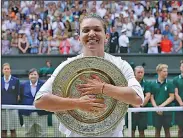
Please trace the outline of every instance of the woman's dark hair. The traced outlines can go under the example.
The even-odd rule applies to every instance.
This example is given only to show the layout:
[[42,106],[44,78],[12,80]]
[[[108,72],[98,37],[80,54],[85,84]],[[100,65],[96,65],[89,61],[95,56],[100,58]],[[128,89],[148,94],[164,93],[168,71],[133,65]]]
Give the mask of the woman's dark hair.
[[38,72],[36,68],[33,68],[29,70],[28,75],[30,75],[32,73],[36,71],[38,74]]

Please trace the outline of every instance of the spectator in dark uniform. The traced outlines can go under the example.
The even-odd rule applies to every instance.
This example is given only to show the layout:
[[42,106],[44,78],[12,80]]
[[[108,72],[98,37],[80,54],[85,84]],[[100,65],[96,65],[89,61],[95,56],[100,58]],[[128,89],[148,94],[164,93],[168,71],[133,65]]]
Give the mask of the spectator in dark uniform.
[[[11,68],[9,63],[4,63],[2,66],[3,77],[1,79],[1,96],[2,104],[7,105],[17,105],[20,98],[19,96],[20,84],[19,79],[11,75]],[[2,110],[2,123],[1,121],[2,125],[1,127],[2,133],[2,137],[7,137],[8,125],[11,133],[11,137],[16,137],[16,130],[20,125],[18,117],[18,113],[17,110],[9,110],[9,116],[5,110]],[[8,123],[9,120],[9,125]]]
[[111,31],[109,41],[109,53],[115,53],[119,52],[117,51],[119,46],[118,39],[119,39],[119,35],[117,31],[116,32],[116,28],[114,25],[112,28],[111,26]]
[[[153,107],[166,107],[171,106],[171,103],[174,99],[174,87],[172,82],[168,80],[167,81],[168,69],[168,65],[164,64],[159,64],[156,68],[156,70],[158,74],[158,79],[152,82],[150,87],[151,95],[151,102]],[[155,130],[155,137],[160,137],[161,128],[163,127],[165,132],[165,137],[170,137],[170,130],[172,118],[172,112],[169,111],[167,112],[158,111],[154,113],[153,118]]]
[[[180,64],[180,68],[181,74],[177,76],[173,79],[173,82],[175,86],[175,97],[176,101],[175,104],[176,106],[180,106],[183,107],[183,60],[181,60]],[[175,114],[175,121],[177,124],[179,128],[178,133],[178,137],[183,137],[183,111],[176,111]]]
[[[141,66],[136,66],[134,70],[135,76],[137,80],[140,84],[142,88],[144,94],[145,100],[144,98],[144,102],[141,106],[131,105],[135,108],[147,107],[148,101],[149,103],[150,95],[150,82],[149,82],[144,79],[144,68]],[[147,129],[147,113],[145,112],[136,112],[132,114],[132,137],[135,137],[135,131],[137,126],[138,126],[139,136],[140,137],[145,137],[144,130]]]

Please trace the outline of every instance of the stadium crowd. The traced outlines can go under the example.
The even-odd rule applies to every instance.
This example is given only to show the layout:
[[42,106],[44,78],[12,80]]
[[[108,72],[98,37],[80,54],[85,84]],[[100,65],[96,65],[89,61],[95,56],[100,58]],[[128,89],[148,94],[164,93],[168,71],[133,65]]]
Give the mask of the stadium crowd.
[[[2,2],[2,55],[33,54],[81,54],[82,46],[79,41],[79,23],[86,14],[93,13],[100,15],[107,24],[108,41],[106,44],[106,50],[110,53],[130,53],[129,46],[129,38],[134,36],[143,37],[144,41],[141,46],[143,53],[172,53],[183,54],[183,49],[182,45],[183,37],[183,1],[177,1],[164,0],[154,1],[95,1],[89,1],[85,0],[81,1],[76,0],[54,1],[32,0],[34,1],[20,1],[11,0]],[[155,107],[172,106],[172,102],[179,106],[183,106],[182,80],[183,75],[177,76],[171,81],[167,80],[168,70],[168,66],[164,64],[159,64],[156,69],[158,75],[160,80],[156,80],[151,82],[144,80],[144,75],[145,69],[141,66],[137,66],[134,71],[137,79],[141,84],[144,91],[145,101],[143,105],[137,108],[146,107],[148,103]],[[51,61],[47,61],[45,66],[39,70],[31,69],[28,74],[28,80],[21,84],[19,78],[11,76],[11,68],[10,64],[6,63],[2,65],[3,76],[1,80],[2,84],[2,104],[10,104],[33,105],[34,96],[43,83],[38,76],[44,76],[48,77],[53,73],[54,69],[51,65]],[[26,129],[25,135],[29,137],[46,136],[45,130],[47,124],[45,123],[49,113],[44,111],[20,111],[19,114],[23,116],[24,121],[24,125]],[[165,129],[165,134],[168,138],[171,135],[169,129],[171,125],[171,115],[164,112],[156,112],[153,119],[156,132],[155,136],[159,137],[162,125]],[[133,120],[141,120],[139,121],[134,121],[132,125],[132,136],[135,135],[136,126],[138,126],[140,136],[145,136],[144,131],[147,127],[147,114],[133,113]],[[11,111],[9,120],[11,133],[11,137],[16,137],[16,130],[19,125],[16,111]],[[183,130],[182,117],[182,112],[178,112],[176,121],[179,126],[178,135],[183,137]],[[3,126],[2,133],[5,138],[7,135],[7,114],[3,111],[2,116]],[[54,130],[58,131],[59,122],[53,114]],[[180,68],[182,75],[183,73],[183,61],[181,61]],[[34,130],[41,128],[38,132],[34,132]],[[156,92],[161,90],[161,94]],[[134,104],[130,107],[136,107]],[[53,134],[59,134],[57,131]]]
[[144,37],[144,42],[141,46],[144,53],[182,53],[183,27],[183,3],[181,0],[177,1],[164,0],[156,1],[114,1],[89,1],[85,0],[81,1],[77,0],[55,1],[45,1],[41,0],[37,1],[36,0],[30,1],[18,1],[11,0],[2,2],[2,55],[11,54],[80,54],[82,46],[78,40],[79,26],[79,22],[87,13],[95,13],[101,16],[106,21],[107,27],[107,31],[109,35],[107,46],[109,53],[130,53],[129,37],[138,36]]

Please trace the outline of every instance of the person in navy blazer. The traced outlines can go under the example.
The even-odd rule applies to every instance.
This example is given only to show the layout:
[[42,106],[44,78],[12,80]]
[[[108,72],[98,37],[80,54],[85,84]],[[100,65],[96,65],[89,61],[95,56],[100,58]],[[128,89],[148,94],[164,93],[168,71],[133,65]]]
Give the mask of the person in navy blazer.
[[[47,122],[48,112],[41,110],[21,110],[20,113],[23,117],[23,121],[25,126],[26,131],[25,134],[26,137],[43,137],[47,136],[46,129],[47,131]],[[28,74],[29,78],[29,80],[24,82],[20,87],[20,103],[23,105],[33,105],[34,99],[36,94],[40,88],[44,83],[43,81],[39,80],[39,76],[38,72],[35,68],[31,68]]]
[[[4,63],[2,66],[3,77],[1,79],[1,94],[2,98],[1,99],[2,105],[17,105],[19,100],[20,84],[20,83],[19,79],[11,75],[11,68],[9,63]],[[11,132],[11,137],[16,137],[16,129],[21,126],[20,125],[18,115],[18,111],[16,110],[6,110],[9,112],[7,112],[4,110],[2,110],[2,137],[7,137],[8,125]],[[9,120],[9,125],[8,123]]]

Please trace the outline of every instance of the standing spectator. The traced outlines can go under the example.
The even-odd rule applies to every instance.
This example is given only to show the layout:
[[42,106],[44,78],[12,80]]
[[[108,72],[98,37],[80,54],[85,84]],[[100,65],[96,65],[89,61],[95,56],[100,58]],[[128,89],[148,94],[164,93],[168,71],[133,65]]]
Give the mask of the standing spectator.
[[[174,90],[173,83],[168,80],[167,81],[168,69],[168,65],[164,64],[158,64],[157,68],[156,66],[156,71],[158,75],[158,79],[152,82],[150,87],[151,97],[151,102],[153,107],[166,107],[171,106],[171,103],[174,99]],[[165,137],[170,137],[170,131],[172,116],[172,112],[168,111],[168,112],[157,111],[153,116],[155,131],[155,137],[160,137],[160,134],[162,126],[163,126],[165,133]]]
[[[180,68],[181,74],[173,78],[173,82],[175,86],[175,98],[176,100],[175,105],[178,106],[179,106],[183,107],[183,60],[181,60],[180,63]],[[183,121],[180,120],[183,120],[183,111],[177,111],[179,112],[175,112],[175,121],[177,124],[179,128],[178,133],[178,137],[183,137]]]
[[151,36],[148,40],[148,54],[157,54],[158,52],[158,42],[159,42],[157,38],[155,37],[154,32],[151,32]]
[[150,12],[146,11],[146,16],[143,20],[144,24],[148,26],[149,28],[150,26],[150,30],[154,31],[154,26],[156,22],[155,18],[153,18],[155,17],[151,15]]
[[2,36],[2,55],[5,55],[10,53],[10,42],[7,37],[7,35],[5,32]]
[[29,45],[30,50],[30,54],[37,54],[38,52],[39,45],[39,41],[35,35],[35,33],[32,33],[31,35],[30,44],[29,42],[30,47]]
[[16,54],[14,55],[19,54],[18,43],[18,33],[14,33],[14,35],[12,35],[11,46],[11,54]]
[[112,25],[109,39],[109,53],[118,53],[119,44],[118,39],[119,39],[119,35],[117,31],[116,32],[116,28],[117,27],[113,26]]
[[129,41],[129,39],[126,35],[126,29],[122,29],[124,30],[121,30],[121,34],[122,33],[118,40],[119,43],[120,53],[128,53]]
[[[28,110],[21,110],[21,115],[23,115],[23,118],[25,126],[25,137],[43,137],[47,136],[46,130],[47,124],[47,120],[48,114],[46,111]],[[33,105],[33,103],[35,96],[37,92],[44,83],[40,80],[39,79],[38,71],[36,69],[32,68],[33,69],[30,69],[28,74],[29,76],[29,80],[22,84],[20,90],[20,100],[22,105]]]
[[146,30],[144,36],[144,41],[142,45],[141,46],[143,52],[146,53],[148,52],[148,41],[151,37],[151,32],[153,31],[150,31],[150,27],[148,26],[146,26]]
[[182,54],[183,53],[182,44],[181,38],[180,40],[178,34],[179,33],[175,33],[174,36],[173,46],[172,49],[173,47],[172,52],[175,53]]
[[42,35],[43,39],[41,44],[40,42],[39,49],[39,54],[44,54],[48,53],[48,46],[49,40],[51,36],[50,37],[50,32],[48,31],[43,31],[43,35],[42,33],[43,37]]
[[171,53],[172,51],[172,46],[173,46],[171,41],[169,40],[167,35],[166,34],[163,38],[163,39],[160,44],[161,52],[162,53]]
[[161,53],[161,49],[160,46],[159,47],[161,40],[162,42],[163,35],[161,34],[161,30],[160,29],[156,29],[155,32],[154,37],[157,39],[158,43],[158,53]]
[[55,16],[56,20],[57,21],[53,22],[52,27],[53,31],[53,35],[57,34],[57,32],[58,32],[65,29],[64,24],[61,20],[60,16],[56,16],[56,18]]
[[79,34],[79,16],[77,15],[74,16],[74,20],[71,24],[71,27],[73,32],[78,32]]
[[48,42],[48,54],[59,54],[59,48],[60,40],[58,39],[58,35],[54,35]]
[[[150,83],[145,80],[144,77],[144,68],[141,66],[136,66],[134,71],[135,75],[135,76],[137,80],[140,84],[142,88],[144,95],[145,98],[144,101],[143,105],[139,106],[133,105],[131,105],[135,108],[147,107],[148,101],[149,103],[150,95]],[[145,137],[144,130],[147,129],[147,113],[145,112],[137,112],[132,114],[133,119],[132,124],[132,137],[135,137],[135,134],[136,126],[138,126],[139,133],[139,137]]]
[[[20,88],[20,84],[19,79],[11,75],[11,68],[9,63],[4,63],[2,66],[3,77],[1,79],[1,99],[2,104],[9,105],[17,105],[20,97],[19,98]],[[18,116],[18,114],[17,110],[8,110],[9,114],[9,116],[7,115],[5,110],[1,110],[2,120],[2,127],[1,125],[2,133],[2,137],[7,137],[8,125],[11,132],[11,137],[16,137],[16,130],[19,126],[20,127]],[[9,125],[8,123],[9,120]]]

